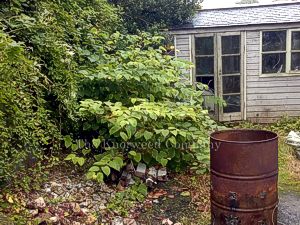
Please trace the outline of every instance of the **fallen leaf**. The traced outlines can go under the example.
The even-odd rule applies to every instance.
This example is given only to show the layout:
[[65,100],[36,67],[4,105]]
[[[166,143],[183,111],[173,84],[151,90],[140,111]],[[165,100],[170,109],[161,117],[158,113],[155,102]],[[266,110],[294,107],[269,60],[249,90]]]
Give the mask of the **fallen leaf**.
[[181,196],[185,197],[189,197],[191,195],[189,191],[185,191],[181,193]]

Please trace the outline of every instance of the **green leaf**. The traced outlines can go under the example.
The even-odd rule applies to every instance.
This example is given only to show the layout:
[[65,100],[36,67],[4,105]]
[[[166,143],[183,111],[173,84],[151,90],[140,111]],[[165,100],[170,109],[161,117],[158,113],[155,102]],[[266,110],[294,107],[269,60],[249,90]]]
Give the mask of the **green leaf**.
[[109,176],[111,172],[110,168],[107,166],[103,166],[105,167],[101,167],[101,169],[106,176]]
[[120,157],[115,157],[114,160],[115,161],[119,164],[120,168],[123,166],[123,159]]
[[177,146],[176,145],[177,142],[175,137],[173,136],[169,138],[168,140],[173,146]]
[[104,176],[102,172],[98,172],[97,175],[96,180],[100,183],[102,183],[104,180]]
[[85,158],[81,157],[80,156],[77,160],[78,164],[81,166],[83,166],[85,162]]
[[124,132],[120,132],[120,135],[124,141],[127,141],[128,139],[128,137],[126,133]]
[[153,136],[153,133],[148,131],[145,131],[144,133],[144,137],[146,141],[150,140]]
[[87,179],[89,179],[89,180],[94,178],[95,174],[96,176],[95,172],[88,172],[86,175]]
[[134,157],[134,159],[136,162],[140,162],[142,157],[141,153],[137,153]]
[[108,165],[110,165],[108,166],[118,171],[120,171],[120,167],[118,163],[119,162],[114,161],[110,161]]
[[109,131],[110,135],[112,135],[119,131],[121,128],[121,126],[117,125],[113,126]]
[[73,158],[77,156],[74,154],[69,154],[64,160],[68,161],[73,159]]
[[129,118],[128,120],[130,124],[134,127],[137,127],[137,120],[134,118]]
[[130,125],[128,125],[127,127],[126,125],[126,130],[128,138],[129,140],[131,138],[132,134],[132,130]]
[[167,159],[161,159],[160,164],[161,162],[162,166],[166,167],[165,166],[167,165],[168,161]]
[[177,130],[172,130],[171,133],[175,136],[177,136],[178,132]]
[[101,142],[101,140],[99,139],[93,139],[92,142],[95,148],[98,148],[100,146]]
[[78,139],[78,144],[79,148],[83,148],[85,146],[85,142],[84,141],[80,139],[79,141]]
[[170,131],[168,130],[164,130],[161,132],[162,134],[165,138],[169,135]]
[[137,131],[135,135],[136,140],[137,139],[141,139],[139,138],[143,137],[144,134],[142,130],[138,131]]
[[73,151],[77,151],[78,149],[78,145],[75,143],[71,145],[72,152]]
[[131,151],[130,150],[129,155],[134,156],[136,156],[137,153],[135,151]]
[[92,166],[89,170],[89,172],[96,172],[100,171],[100,168],[97,166]]
[[91,151],[91,149],[83,149],[82,152],[84,156],[88,155]]
[[72,137],[71,139],[70,135],[68,135],[64,137],[65,147],[68,148],[72,145]]
[[146,153],[144,154],[143,155],[143,161],[147,164],[149,164],[150,163],[152,159],[152,155],[150,153]]
[[138,192],[145,196],[147,195],[148,190],[146,185],[142,183],[141,183],[138,188]]

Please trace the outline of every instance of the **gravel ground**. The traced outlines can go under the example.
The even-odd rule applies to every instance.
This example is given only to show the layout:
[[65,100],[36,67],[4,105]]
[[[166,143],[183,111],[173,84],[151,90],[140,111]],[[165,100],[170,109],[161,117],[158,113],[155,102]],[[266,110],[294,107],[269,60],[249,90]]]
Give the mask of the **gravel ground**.
[[300,225],[300,195],[295,193],[289,192],[285,193],[280,194],[279,212],[278,215],[278,225]]

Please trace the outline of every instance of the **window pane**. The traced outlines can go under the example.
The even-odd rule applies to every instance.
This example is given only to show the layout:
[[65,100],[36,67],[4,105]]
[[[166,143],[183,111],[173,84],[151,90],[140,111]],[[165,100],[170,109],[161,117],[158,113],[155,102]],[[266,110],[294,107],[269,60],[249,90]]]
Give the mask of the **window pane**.
[[240,53],[240,36],[238,35],[236,36],[223,36],[222,39],[222,54],[236,54]]
[[263,50],[264,52],[269,51],[285,51],[286,49],[286,31],[272,31],[268,32],[263,32]]
[[212,37],[200,37],[195,39],[196,55],[214,55],[214,38]]
[[292,58],[291,62],[292,60],[291,64],[292,62],[291,66],[291,70],[296,71],[300,71],[300,53],[292,53]]
[[235,93],[240,93],[240,76],[227,76],[229,77],[225,76],[227,77],[223,77],[223,92],[224,94]]
[[206,85],[208,85],[208,87],[212,90],[216,89],[214,87],[214,77],[210,77],[212,76],[208,77],[196,77],[196,82],[198,82],[202,83]]
[[199,75],[214,74],[214,57],[197,57],[196,60],[196,74]]
[[240,56],[223,56],[222,59],[222,68],[223,74],[235,74],[240,73]]
[[224,107],[223,112],[226,113],[241,112],[241,100],[240,95],[231,95],[227,96],[223,96],[224,101],[228,104],[226,105],[228,106]]
[[292,32],[292,50],[300,50],[300,32]]
[[286,69],[285,67],[286,63],[286,54],[284,53],[276,53],[272,54],[263,54],[262,59],[262,71],[264,74],[271,73],[284,73]]

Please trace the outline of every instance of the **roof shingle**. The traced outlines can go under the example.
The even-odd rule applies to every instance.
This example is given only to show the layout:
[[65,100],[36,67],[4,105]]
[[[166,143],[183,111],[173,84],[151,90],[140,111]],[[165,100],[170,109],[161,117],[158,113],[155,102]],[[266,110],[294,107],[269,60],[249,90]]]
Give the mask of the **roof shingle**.
[[200,10],[196,15],[192,22],[192,26],[190,25],[186,26],[186,28],[198,28],[213,27],[236,26],[242,26],[251,25],[266,24],[287,23],[300,22],[300,2],[296,3],[271,5],[256,6],[244,7],[230,8],[220,9]]

